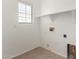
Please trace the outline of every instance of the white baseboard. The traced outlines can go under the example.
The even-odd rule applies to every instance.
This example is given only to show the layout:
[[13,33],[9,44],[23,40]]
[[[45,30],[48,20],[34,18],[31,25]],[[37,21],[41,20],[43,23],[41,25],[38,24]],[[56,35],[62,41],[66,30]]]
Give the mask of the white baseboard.
[[26,51],[22,51],[22,52],[15,55],[13,55],[12,54],[11,59],[18,56],[30,51],[38,47],[35,47],[31,49]]
[[[67,59],[67,56],[61,54],[61,53],[59,53],[53,50],[49,50],[48,48],[42,47],[42,48],[47,49],[48,51],[52,52],[60,56],[66,58]],[[11,59],[22,54],[23,54],[29,51],[25,51],[21,53],[18,53],[17,55],[14,55],[11,57]],[[39,47],[32,48],[31,50],[29,50],[30,51],[32,50]],[[40,46],[39,46],[40,47]]]
[[52,52],[58,55],[67,59],[67,56],[64,55],[53,50],[47,49],[49,48],[41,47],[44,48],[50,51],[51,52]]
[[64,55],[55,51],[50,51],[56,54],[65,58],[66,58],[68,57]]

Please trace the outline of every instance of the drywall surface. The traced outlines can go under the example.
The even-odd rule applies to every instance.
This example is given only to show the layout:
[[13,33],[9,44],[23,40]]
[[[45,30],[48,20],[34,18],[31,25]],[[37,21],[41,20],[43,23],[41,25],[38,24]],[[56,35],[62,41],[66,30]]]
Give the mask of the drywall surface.
[[76,7],[76,0],[41,0],[41,4],[39,5],[41,5],[40,16],[42,16],[50,14],[58,13],[66,11],[75,9]]
[[[42,45],[41,46],[49,50],[58,54],[62,56],[67,57],[67,46],[68,42],[70,44],[76,44],[76,19],[75,14],[76,16],[75,11],[71,11],[73,12],[70,11],[68,12],[66,12],[58,14],[46,16],[41,17],[40,24],[41,29],[42,39],[41,41]],[[55,28],[54,31],[49,31],[50,26],[51,27],[54,27]],[[67,36],[67,38],[64,38],[63,35],[64,34],[68,35]]]
[[[2,22],[3,20],[2,24],[3,22],[2,27],[3,27],[2,30],[3,30],[2,33],[2,38],[3,52],[2,50],[3,54],[3,59],[11,59],[11,58],[20,54],[28,51],[39,46],[40,45],[39,38],[40,40],[39,30],[38,19],[35,19],[36,15],[37,14],[39,14],[36,12],[40,12],[38,10],[39,7],[38,6],[40,5],[37,5],[38,1],[36,0],[31,1],[33,8],[34,6],[33,11],[33,19],[31,20],[33,20],[32,24],[20,24],[16,21],[18,20],[17,17],[17,11],[18,1],[16,0],[3,0],[3,18]],[[37,9],[34,7],[38,7]]]

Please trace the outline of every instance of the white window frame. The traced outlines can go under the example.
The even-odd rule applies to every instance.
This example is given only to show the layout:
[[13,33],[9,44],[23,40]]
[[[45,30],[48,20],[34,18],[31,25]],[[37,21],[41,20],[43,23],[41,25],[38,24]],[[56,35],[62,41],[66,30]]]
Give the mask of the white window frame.
[[[32,24],[33,22],[33,12],[32,11],[33,11],[32,7],[33,7],[32,4],[26,3],[28,2],[19,1],[18,4],[21,3],[25,3],[23,4],[30,5],[31,6],[31,22],[21,22],[20,23],[18,18],[17,18],[18,20],[17,20],[19,24]],[[17,17],[20,17],[19,16],[19,11],[17,11]],[[19,10],[19,7],[18,8]]]

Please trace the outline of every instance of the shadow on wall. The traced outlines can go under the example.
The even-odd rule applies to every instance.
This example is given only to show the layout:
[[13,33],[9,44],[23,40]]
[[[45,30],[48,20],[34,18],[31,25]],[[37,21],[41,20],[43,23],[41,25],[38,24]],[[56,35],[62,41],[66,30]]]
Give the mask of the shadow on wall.
[[75,17],[76,19],[76,10],[74,10],[70,11],[62,12],[58,13],[49,15],[50,18],[53,22],[56,21],[60,14],[68,13],[72,13],[72,17]]

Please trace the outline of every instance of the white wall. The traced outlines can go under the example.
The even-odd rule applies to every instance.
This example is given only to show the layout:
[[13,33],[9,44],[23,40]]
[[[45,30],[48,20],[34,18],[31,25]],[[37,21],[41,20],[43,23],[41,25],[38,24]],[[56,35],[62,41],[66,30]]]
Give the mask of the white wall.
[[10,58],[20,54],[28,51],[39,46],[40,45],[39,38],[40,40],[39,29],[38,20],[34,18],[38,15],[39,11],[39,3],[38,5],[39,1],[38,0],[34,0],[32,1],[28,0],[30,4],[30,2],[31,2],[34,8],[33,9],[33,20],[34,20],[32,24],[20,24],[17,22],[17,18],[16,14],[17,10],[17,5],[18,1],[16,0],[3,0],[3,21],[2,19],[3,23],[3,24],[2,28],[3,26],[2,30],[3,29],[2,33],[3,37],[2,35],[3,39],[2,38],[3,47],[3,59],[10,59]]
[[[67,43],[74,44],[76,44],[76,23],[75,25],[76,20],[75,17],[76,19],[75,14],[76,16],[75,11],[71,12],[71,11],[68,12],[66,12],[53,15],[45,16],[41,17],[40,25],[41,29],[42,39],[41,41],[42,45],[41,46],[47,49],[60,55],[66,57],[67,53]],[[50,26],[55,27],[55,30],[52,32],[49,31],[49,27],[52,27]],[[63,38],[63,34],[67,34],[67,38]]]
[[[2,33],[3,39],[2,38],[3,43],[2,41],[3,45],[3,59],[10,59],[10,58],[20,54],[28,51],[41,45],[42,47],[44,47],[52,51],[53,50],[62,55],[65,55],[66,57],[66,45],[68,42],[74,44],[75,44],[75,18],[74,16],[72,20],[72,16],[71,12],[63,13],[55,15],[45,16],[41,18],[41,23],[38,22],[40,21],[40,20],[34,17],[38,17],[40,14],[40,9],[41,7],[39,2],[41,1],[37,0],[27,0],[28,3],[32,3],[33,7],[33,20],[34,20],[32,24],[20,24],[17,22],[17,18],[16,14],[17,10],[17,2],[19,1],[15,0],[3,0],[3,18],[2,22],[3,20],[2,24],[3,22],[2,26],[3,24],[2,28],[3,26],[2,31],[3,29]],[[49,32],[49,30],[48,32],[49,26],[53,26],[55,27],[55,31],[53,32]],[[66,38],[63,38],[63,34],[66,33],[67,33],[68,37],[68,38],[64,39]],[[47,5],[45,10],[43,9],[42,13],[43,11],[47,12],[48,11],[44,11],[50,8],[47,8]],[[48,44],[51,46],[49,47],[45,46]],[[40,24],[41,27],[39,27],[39,23]],[[41,44],[40,43],[40,38],[41,40]],[[41,6],[44,7],[45,7],[45,6]],[[41,30],[42,32],[39,31]],[[41,32],[41,36],[40,34]],[[46,3],[46,0],[45,1]],[[74,15],[74,12],[73,13]]]
[[75,9],[76,7],[76,0],[41,0],[41,4],[39,5],[41,5],[40,16],[51,14],[58,13],[66,11]]

